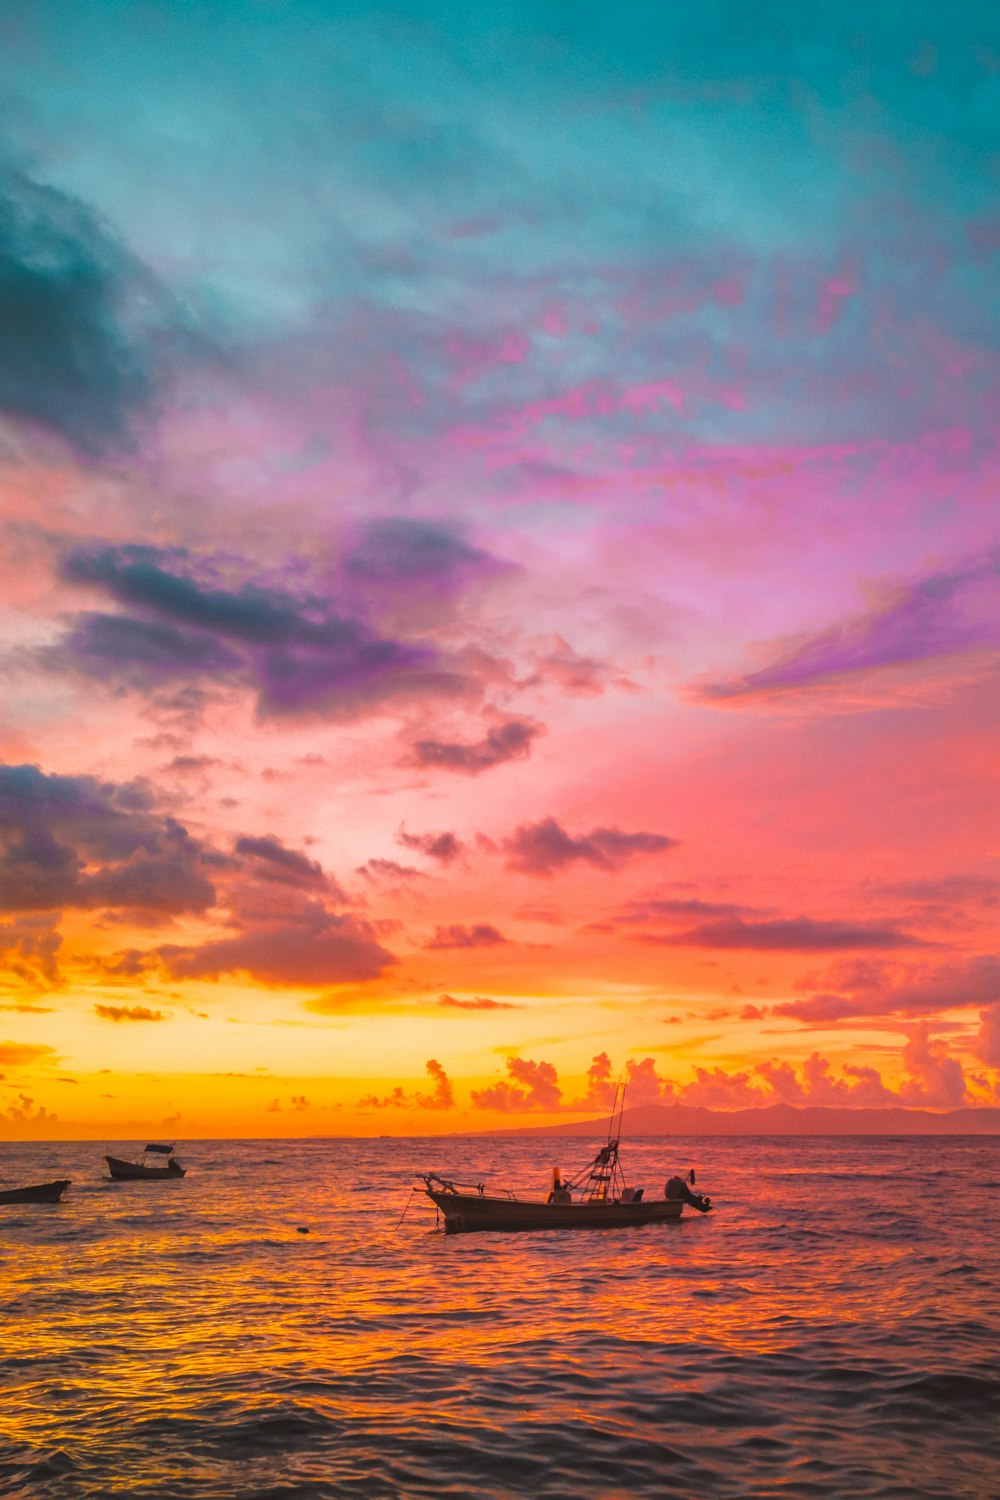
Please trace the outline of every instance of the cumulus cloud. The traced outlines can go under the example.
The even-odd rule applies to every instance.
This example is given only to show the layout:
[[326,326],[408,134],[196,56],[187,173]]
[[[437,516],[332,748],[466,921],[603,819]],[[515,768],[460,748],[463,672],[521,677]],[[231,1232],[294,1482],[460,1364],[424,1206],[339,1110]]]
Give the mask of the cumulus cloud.
[[464,845],[452,831],[430,832],[420,835],[406,832],[405,828],[400,828],[397,839],[403,846],[419,851],[445,866],[454,863],[464,851]]
[[526,719],[510,718],[501,724],[490,728],[484,738],[470,743],[421,739],[414,742],[413,751],[416,762],[422,766],[439,768],[463,774],[475,776],[509,761],[529,758],[532,743],[542,731],[540,726]]
[[560,1109],[562,1097],[557,1071],[551,1063],[531,1061],[515,1056],[507,1056],[506,1063],[509,1078],[491,1086],[470,1092],[473,1107],[504,1112],[553,1111]]
[[429,950],[466,949],[499,946],[509,941],[496,928],[489,924],[476,924],[470,927],[459,924],[447,926],[438,926],[432,939],[423,946]]
[[764,1107],[781,1102],[797,1106],[881,1107],[898,1106],[953,1109],[969,1101],[967,1087],[960,1061],[949,1054],[946,1042],[930,1037],[927,1025],[922,1025],[903,1048],[901,1059],[906,1075],[896,1089],[885,1083],[879,1071],[869,1066],[844,1065],[841,1076],[833,1074],[829,1061],[815,1052],[797,1069],[785,1061],[773,1059],[730,1073],[719,1067],[708,1069],[696,1066],[694,1081],[678,1086],[675,1098],[684,1104],[724,1110]]
[[632,857],[663,852],[675,846],[677,841],[663,835],[645,832],[627,833],[615,828],[598,827],[579,837],[569,835],[553,817],[547,817],[534,824],[520,825],[504,843],[508,866],[527,874],[548,876],[575,863],[584,863],[601,870],[616,870]]
[[883,589],[882,601],[867,613],[811,637],[787,643],[771,665],[740,678],[702,685],[696,692],[703,702],[716,702],[804,690],[829,681],[893,666],[900,666],[975,649],[1000,646],[1000,553],[991,552],[957,569],[936,571],[906,585]]
[[904,1049],[903,1061],[911,1077],[900,1086],[899,1094],[904,1103],[912,1106],[938,1108],[957,1108],[967,1101],[967,1089],[962,1067],[958,1059],[950,1055],[945,1040],[931,1038],[928,1023],[920,1024]]
[[102,1018],[118,1023],[123,1022],[152,1022],[165,1021],[168,1017],[161,1011],[140,1005],[120,1005],[97,1003],[93,1007],[96,1014]]
[[575,1102],[575,1107],[582,1109],[597,1109],[610,1108],[614,1100],[616,1089],[616,1084],[612,1075],[612,1062],[607,1052],[603,1051],[593,1058],[587,1074],[585,1094]]
[[661,1076],[652,1057],[647,1057],[640,1060],[628,1059],[625,1071],[626,1093],[630,1105],[669,1099],[673,1095],[674,1085],[669,1079]]
[[17,1102],[0,1111],[0,1118],[12,1124],[21,1125],[26,1124],[51,1123],[58,1120],[58,1116],[41,1105],[35,1105],[34,1098],[21,1092]]
[[426,1072],[434,1084],[430,1092],[418,1091],[408,1093],[399,1085],[385,1096],[367,1095],[357,1102],[359,1109],[416,1108],[431,1110],[450,1110],[454,1105],[454,1094],[452,1082],[440,1062],[432,1058],[426,1062]]
[[293,1113],[302,1113],[308,1111],[312,1108],[307,1095],[290,1095],[285,1106],[279,1097],[273,1098],[267,1107],[267,1112],[278,1113],[286,1110]]

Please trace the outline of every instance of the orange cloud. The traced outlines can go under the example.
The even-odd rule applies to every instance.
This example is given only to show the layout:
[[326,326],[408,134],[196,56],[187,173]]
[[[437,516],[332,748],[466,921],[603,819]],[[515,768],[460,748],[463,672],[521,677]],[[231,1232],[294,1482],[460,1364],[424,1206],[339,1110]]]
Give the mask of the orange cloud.
[[163,1021],[169,1018],[162,1012],[140,1005],[119,1005],[99,1003],[94,1005],[94,1012],[103,1018],[116,1022],[152,1022]]

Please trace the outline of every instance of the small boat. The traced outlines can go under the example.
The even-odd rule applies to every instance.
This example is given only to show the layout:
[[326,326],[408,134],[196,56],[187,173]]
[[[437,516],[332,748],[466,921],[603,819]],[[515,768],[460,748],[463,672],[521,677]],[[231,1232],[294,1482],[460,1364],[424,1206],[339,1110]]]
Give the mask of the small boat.
[[38,1203],[59,1203],[70,1185],[70,1180],[57,1180],[51,1182],[15,1188],[0,1189],[0,1204]]
[[686,1202],[703,1213],[711,1210],[711,1199],[691,1191],[684,1179],[674,1176],[668,1181],[663,1199],[645,1198],[643,1188],[627,1188],[620,1162],[619,1138],[612,1138],[609,1130],[608,1142],[574,1179],[563,1179],[558,1168],[553,1171],[553,1185],[546,1200],[521,1200],[510,1190],[488,1193],[484,1184],[461,1185],[435,1174],[420,1174],[425,1187],[421,1189],[444,1217],[445,1234],[491,1231],[577,1230],[636,1227],[679,1220]]
[[[173,1154],[174,1145],[148,1144],[135,1160],[129,1161],[106,1155],[105,1159],[112,1179],[121,1180],[160,1180],[184,1178],[185,1170]],[[148,1165],[146,1159],[150,1155],[155,1157],[165,1155],[169,1158],[166,1165]]]

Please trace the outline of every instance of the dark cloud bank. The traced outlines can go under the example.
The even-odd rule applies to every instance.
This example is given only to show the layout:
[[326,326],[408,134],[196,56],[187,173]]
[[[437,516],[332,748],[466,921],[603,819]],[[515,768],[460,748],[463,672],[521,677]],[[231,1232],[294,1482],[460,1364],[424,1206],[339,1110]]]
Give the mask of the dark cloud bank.
[[[106,961],[108,975],[137,977],[161,967],[176,978],[216,978],[229,972],[245,972],[264,983],[310,986],[363,981],[378,977],[394,960],[370,925],[353,914],[330,909],[346,901],[338,886],[315,862],[269,835],[237,837],[231,852],[220,851],[192,837],[176,819],[155,810],[150,791],[139,782],[116,785],[85,776],[48,775],[34,766],[0,766],[0,912],[29,914],[32,921],[70,909],[109,910],[163,926],[184,915],[224,914],[231,931],[226,937],[196,945],[167,945],[122,953]],[[26,929],[23,921],[0,925],[0,938],[16,966],[29,967],[35,982],[55,981],[56,935]]]

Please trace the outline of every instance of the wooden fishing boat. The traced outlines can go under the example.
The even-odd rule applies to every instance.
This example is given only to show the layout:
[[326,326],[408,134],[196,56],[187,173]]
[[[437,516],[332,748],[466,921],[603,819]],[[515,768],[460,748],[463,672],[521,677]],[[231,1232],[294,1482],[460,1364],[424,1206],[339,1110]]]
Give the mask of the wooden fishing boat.
[[[105,1156],[110,1175],[114,1180],[162,1180],[184,1178],[185,1170],[173,1154],[174,1145],[148,1144],[137,1158],[131,1161],[120,1159],[110,1155]],[[149,1165],[146,1159],[148,1155],[159,1156],[167,1155],[169,1159],[165,1165]]]
[[609,1135],[607,1143],[575,1178],[564,1180],[557,1168],[553,1174],[553,1184],[546,1200],[518,1198],[512,1191],[488,1192],[484,1183],[461,1185],[435,1174],[420,1174],[425,1187],[416,1191],[425,1193],[443,1217],[446,1234],[492,1231],[522,1232],[527,1231],[629,1228],[680,1220],[686,1203],[703,1213],[711,1210],[711,1199],[693,1192],[684,1179],[674,1176],[667,1182],[664,1198],[645,1198],[643,1188],[627,1188],[621,1166],[619,1140]]
[[628,1228],[679,1220],[684,1209],[682,1200],[631,1198],[557,1203],[537,1200],[523,1200],[508,1192],[498,1195],[488,1194],[483,1183],[468,1190],[432,1174],[424,1177],[426,1195],[442,1213],[446,1234],[486,1231],[518,1231]]
[[51,1182],[14,1188],[0,1189],[0,1204],[40,1203],[55,1203],[60,1202],[70,1184],[70,1180],[57,1180]]

